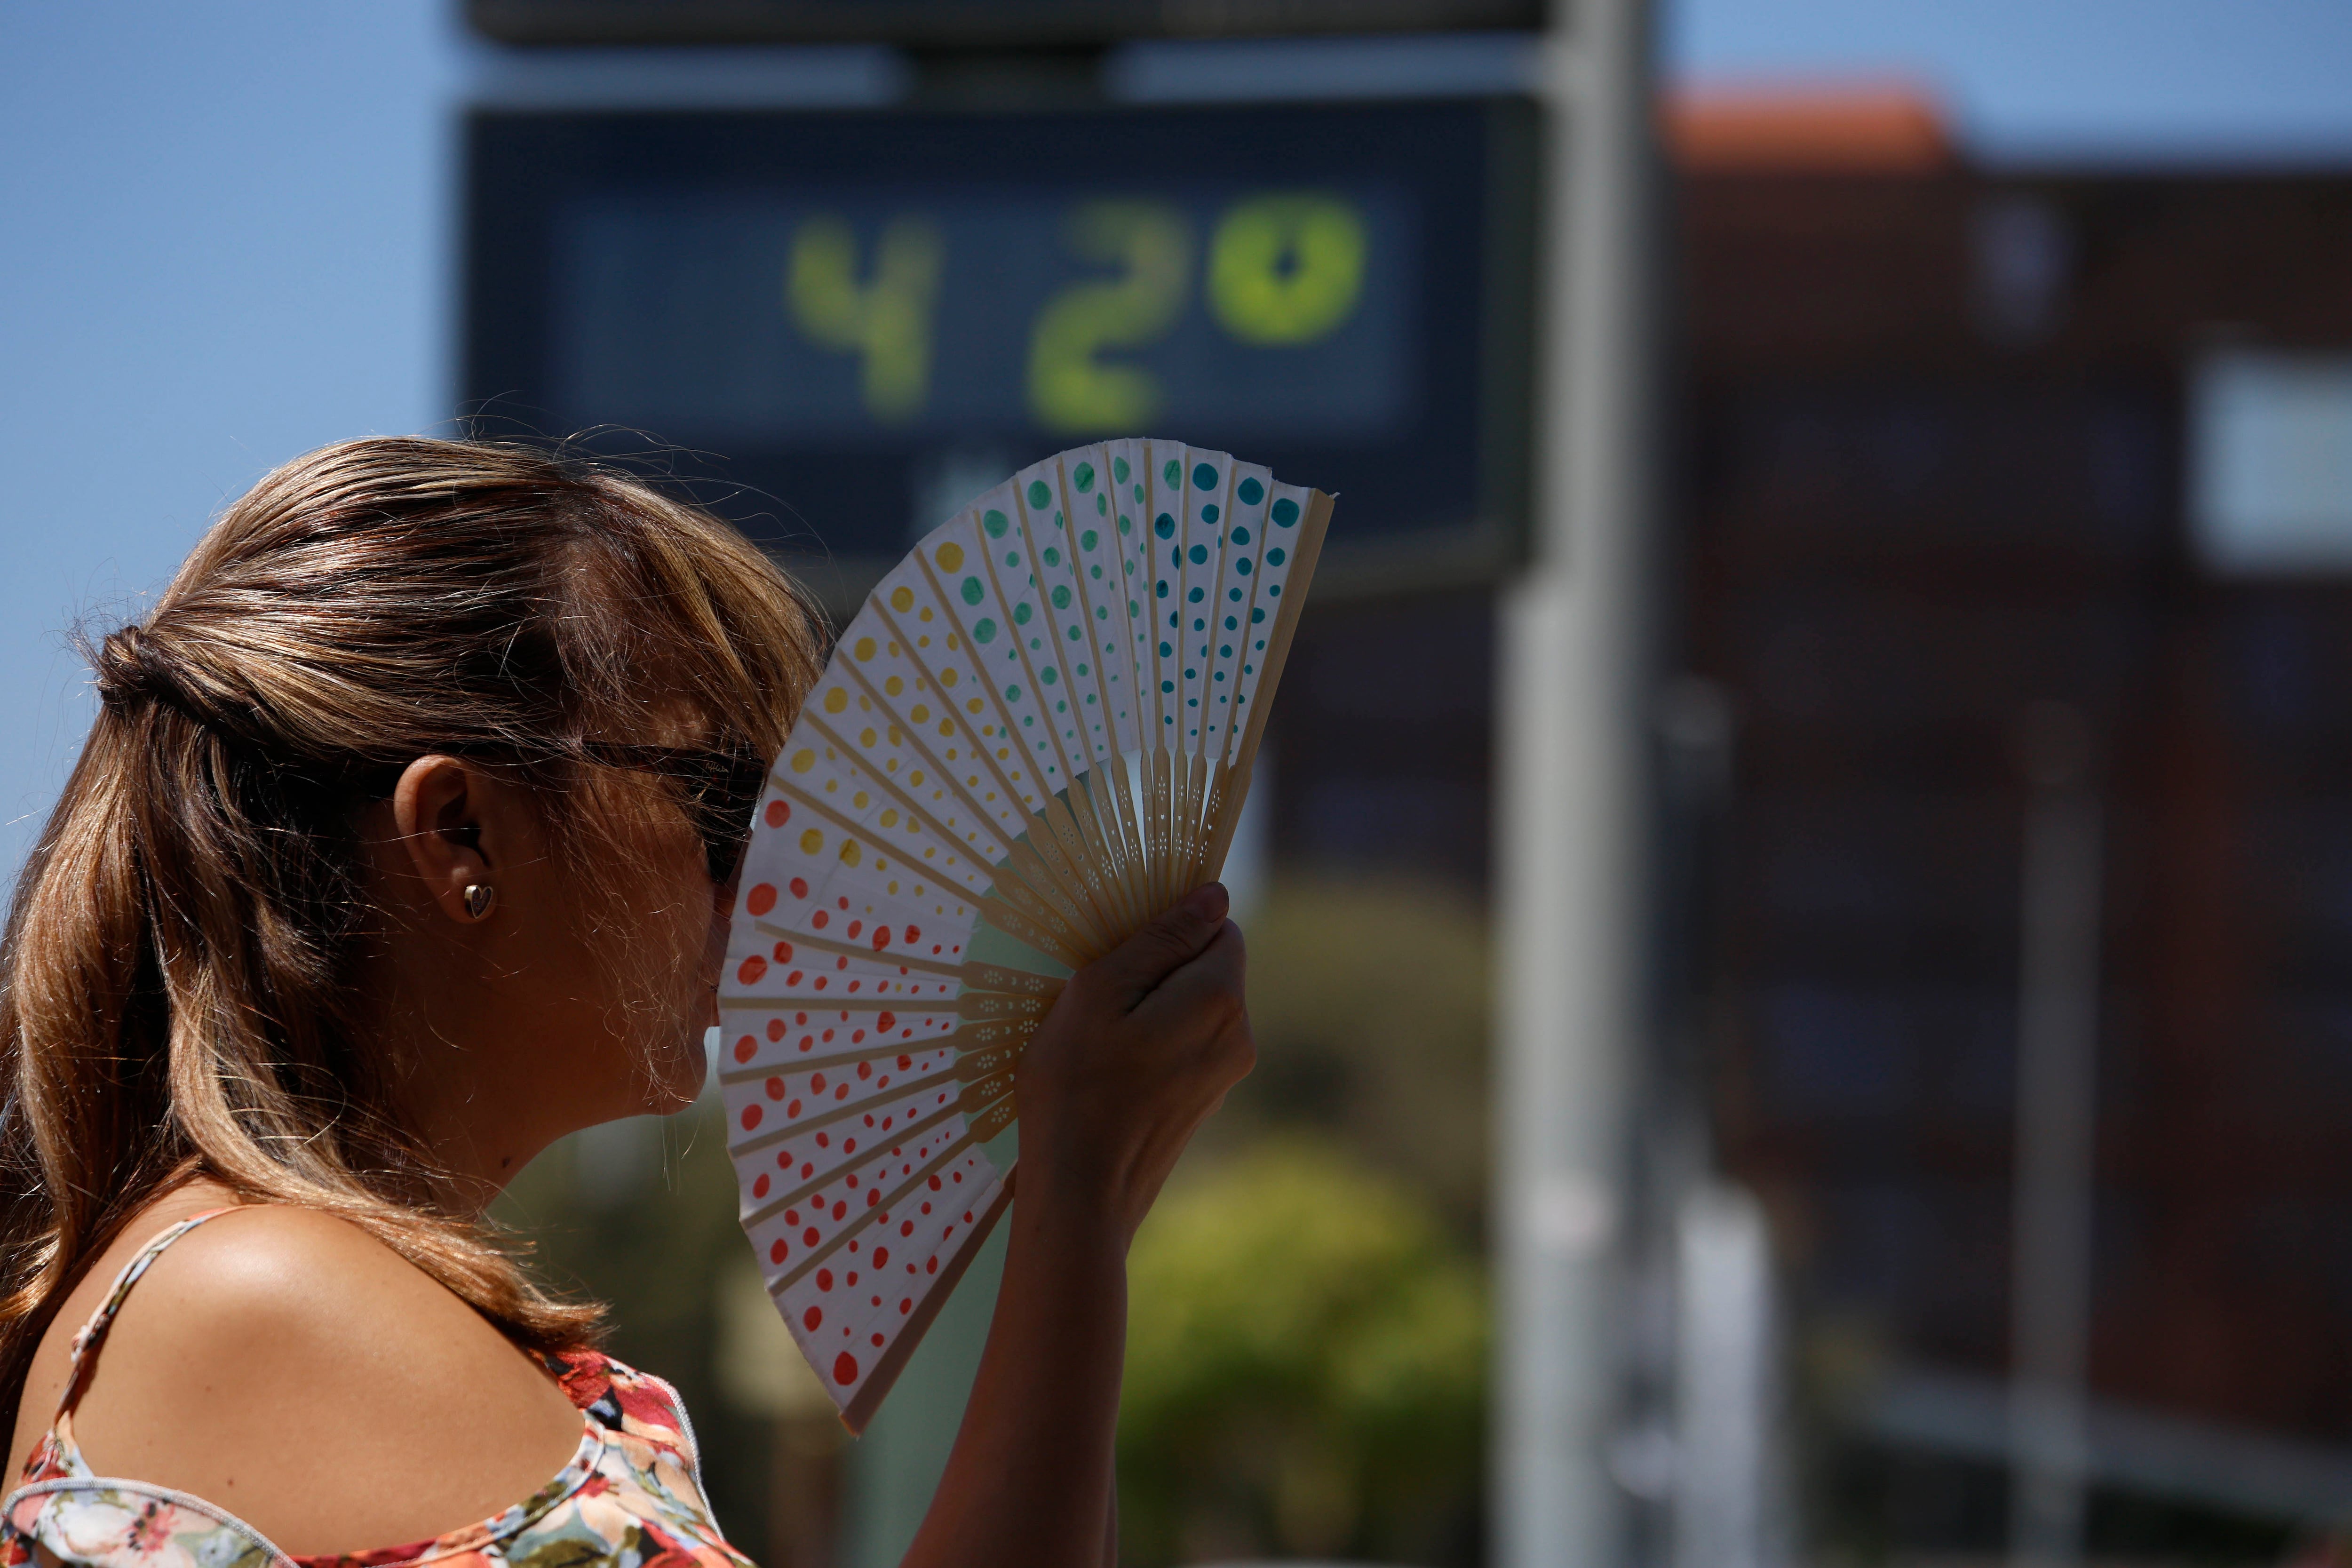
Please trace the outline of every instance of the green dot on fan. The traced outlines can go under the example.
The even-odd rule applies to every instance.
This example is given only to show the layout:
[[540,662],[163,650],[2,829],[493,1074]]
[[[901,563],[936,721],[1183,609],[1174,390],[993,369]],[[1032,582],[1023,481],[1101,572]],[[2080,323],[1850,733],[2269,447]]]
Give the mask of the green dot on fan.
[[1294,525],[1298,521],[1299,510],[1296,501],[1288,498],[1276,500],[1270,511],[1271,519],[1279,526],[1286,528]]
[[967,605],[976,605],[982,603],[985,595],[985,587],[977,576],[967,576],[961,586],[961,595]]
[[1032,481],[1027,491],[1028,503],[1033,508],[1041,509],[1048,505],[1052,500],[1050,489],[1041,480]]
[[1009,526],[1009,520],[1003,511],[992,509],[983,514],[982,525],[991,537],[1002,538]]
[[1139,483],[1131,487],[1131,499],[1139,505],[1144,500],[1144,487]]
[[1215,487],[1218,478],[1217,472],[1213,466],[1203,462],[1195,466],[1192,476],[1193,487],[1198,489],[1209,489]]
[[1173,650],[1171,645],[1167,642],[1163,641],[1159,646],[1159,653],[1163,658],[1172,656]]
[[1130,468],[1125,458],[1115,457],[1112,461],[1112,469],[1115,479],[1118,482],[1125,483],[1129,477]]
[[1237,495],[1244,504],[1255,506],[1265,495],[1264,487],[1255,477],[1244,478],[1237,488]]
[[1181,463],[1175,459],[1170,459],[1163,467],[1162,475],[1163,482],[1170,487],[1179,486],[1181,482]]
[[1013,619],[1015,624],[1026,626],[1033,617],[1034,610],[1032,605],[1025,601],[1016,605],[1013,612]]
[[1130,598],[1128,605],[1128,612],[1131,618],[1139,617],[1141,614],[1141,609],[1139,604]]
[[1081,461],[1073,471],[1073,479],[1076,488],[1082,494],[1091,491],[1097,473],[1089,462]]
[[1018,566],[1019,563],[1019,556],[1017,552],[1008,551],[1005,556],[1005,564],[1009,567]]
[[1096,504],[1097,515],[1107,515],[1109,510],[1107,496],[1099,494],[1096,497]]
[[1050,686],[1058,683],[1058,674],[1056,669],[1049,666],[1039,676],[1043,683]]
[[1097,605],[1095,611],[1097,620],[1108,620],[1108,605]]
[[1065,585],[1055,585],[1051,592],[1050,598],[1054,607],[1057,609],[1066,609],[1069,605],[1072,597],[1069,588]]
[[983,617],[975,624],[972,629],[975,641],[983,645],[992,641],[999,629],[996,623],[991,618]]
[[1008,685],[1004,689],[1005,700],[1016,701],[1021,699],[1021,688],[1016,685]]
[[1057,548],[1049,546],[1043,552],[1043,558],[1045,563],[1049,565],[1058,566],[1061,563],[1061,556]]
[[1132,519],[1129,514],[1121,513],[1118,518],[1118,524],[1119,534],[1126,535],[1131,533],[1133,525]]
[[1097,548],[1099,536],[1096,531],[1089,529],[1081,532],[1079,542],[1082,549],[1090,552]]
[[[1067,639],[1073,641],[1077,641],[1081,635],[1079,626],[1072,626],[1067,630]],[[1065,591],[1056,589],[1057,594]]]

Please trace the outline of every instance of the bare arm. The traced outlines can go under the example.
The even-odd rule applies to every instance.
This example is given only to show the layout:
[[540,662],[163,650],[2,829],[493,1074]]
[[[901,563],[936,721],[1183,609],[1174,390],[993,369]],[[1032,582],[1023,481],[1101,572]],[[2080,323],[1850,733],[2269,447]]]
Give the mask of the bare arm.
[[1255,1060],[1244,1002],[1244,950],[1221,887],[1202,889],[1073,981],[1026,1050],[1019,1081],[1023,1146],[1003,1285],[981,1367],[945,1474],[902,1568],[1106,1568],[1117,1559],[1113,1452],[1126,1321],[1126,1254],[1134,1232],[1191,1135]]

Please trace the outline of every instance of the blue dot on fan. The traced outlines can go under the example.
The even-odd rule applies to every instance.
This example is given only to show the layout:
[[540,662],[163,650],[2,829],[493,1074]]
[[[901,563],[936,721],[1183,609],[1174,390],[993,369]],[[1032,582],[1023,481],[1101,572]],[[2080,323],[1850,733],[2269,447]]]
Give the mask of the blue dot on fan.
[[1193,564],[1203,564],[1207,558],[1207,552],[1204,545],[1193,544],[1187,552],[1188,557]]
[[1193,488],[1203,490],[1214,488],[1218,479],[1217,470],[1211,465],[1204,462],[1195,466],[1192,476]]
[[1154,532],[1163,540],[1171,539],[1175,531],[1175,523],[1171,515],[1164,512],[1158,515],[1154,522]]
[[1251,537],[1247,529],[1244,527],[1236,527],[1231,531],[1230,541],[1234,545],[1248,545]]
[[1212,503],[1202,506],[1201,511],[1202,520],[1206,523],[1213,525],[1219,521],[1220,510],[1216,504]]
[[1282,498],[1274,502],[1270,514],[1273,520],[1278,526],[1288,528],[1298,521],[1299,510],[1296,501],[1288,498]]
[[1255,506],[1265,495],[1264,487],[1255,477],[1244,478],[1237,488],[1237,495],[1244,504]]
[[1272,566],[1281,566],[1287,559],[1286,552],[1278,546],[1270,550],[1266,553],[1267,563]]

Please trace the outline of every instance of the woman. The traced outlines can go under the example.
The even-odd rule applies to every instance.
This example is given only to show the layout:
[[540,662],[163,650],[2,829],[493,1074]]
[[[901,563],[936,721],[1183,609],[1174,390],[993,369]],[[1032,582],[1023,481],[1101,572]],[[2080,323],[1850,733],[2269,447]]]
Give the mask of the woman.
[[[527,448],[392,438],[326,448],[268,476],[209,531],[148,617],[94,650],[102,711],[22,879],[0,961],[7,1097],[0,1133],[0,1397],[15,1404],[6,1557],[94,1563],[482,1560],[738,1562],[701,1503],[690,1426],[668,1386],[594,1353],[595,1310],[543,1294],[502,1250],[481,1213],[504,1183],[556,1138],[606,1119],[683,1108],[698,1093],[751,795],[819,668],[819,631],[786,580],[729,528],[625,478]],[[1024,1150],[1003,1289],[963,1429],[908,1563],[1099,1564],[1113,1556],[1111,1466],[1129,1239],[1192,1131],[1251,1062],[1240,939],[1213,886],[1075,978],[1031,1043],[1020,1076]]]

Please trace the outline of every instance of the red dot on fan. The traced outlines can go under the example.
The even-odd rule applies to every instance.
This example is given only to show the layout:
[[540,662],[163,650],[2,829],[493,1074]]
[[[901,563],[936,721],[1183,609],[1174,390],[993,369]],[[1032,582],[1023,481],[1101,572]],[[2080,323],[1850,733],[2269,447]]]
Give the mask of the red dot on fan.
[[833,1206],[832,1214],[834,1218],[837,1221],[845,1217],[846,1211],[845,1201],[836,1200]]
[[849,923],[846,929],[846,934],[853,939],[858,936],[862,929],[863,922],[854,919]]
[[772,910],[777,900],[777,889],[771,883],[761,883],[752,888],[747,896],[746,908],[753,916],[763,916]]
[[790,807],[787,802],[782,799],[774,799],[767,804],[763,815],[766,825],[771,827],[780,827],[789,820]]
[[911,1298],[903,1299],[899,1309],[903,1316],[911,1312],[912,1304]]
[[808,896],[808,889],[805,879],[797,877],[791,879],[788,885],[793,896],[797,900],[805,900]]
[[780,1077],[771,1077],[766,1080],[765,1088],[769,1100],[782,1100],[785,1091],[784,1080]]
[[919,928],[909,924],[904,931],[904,941],[909,943],[919,942],[921,935]]
[[877,1247],[874,1256],[874,1265],[878,1268],[887,1266],[889,1255],[887,1247]]
[[926,1269],[927,1273],[936,1273],[938,1265],[938,1258],[934,1256],[927,1260]]
[[763,1198],[770,1189],[771,1184],[770,1176],[763,1173],[754,1180],[752,1191],[755,1198]]
[[845,897],[840,897],[837,901],[839,908],[845,910],[849,906],[849,900]]
[[787,1110],[788,1117],[795,1118],[799,1115],[801,1109],[801,1101],[794,1100],[788,1104]]
[[[805,1229],[803,1233],[803,1245],[814,1247],[820,1239],[820,1233],[814,1226]],[[821,1289],[829,1289],[829,1274],[821,1272],[820,1277]]]
[[771,1018],[765,1027],[766,1037],[772,1042],[779,1041],[783,1037],[787,1026],[782,1018]]
[[811,1305],[803,1315],[804,1329],[813,1332],[822,1325],[823,1314],[820,1306]]
[[812,917],[812,924],[817,929],[821,930],[825,928],[829,921],[830,917],[827,911],[818,910]]
[[744,959],[738,971],[739,982],[746,985],[757,983],[766,973],[767,962],[756,953]]
[[878,1331],[871,1335],[871,1343],[878,1349],[886,1343],[885,1336]]
[[779,942],[774,945],[772,955],[775,962],[781,964],[787,964],[791,963],[793,955],[793,946],[788,942]]
[[913,1226],[911,1220],[902,1222],[901,1228],[902,1237],[911,1236]]
[[747,1035],[739,1039],[734,1047],[734,1058],[739,1063],[748,1061],[755,1054],[757,1043],[754,1037]]
[[817,1284],[821,1291],[830,1291],[834,1283],[834,1278],[830,1269],[819,1269],[815,1277]]
[[782,1239],[778,1239],[772,1244],[769,1254],[772,1265],[781,1265],[785,1261],[788,1256],[787,1243]]
[[836,1383],[845,1386],[855,1382],[858,1375],[858,1366],[855,1358],[845,1351],[837,1357],[834,1369],[834,1375]]
[[741,1125],[745,1131],[754,1130],[759,1124],[763,1115],[762,1108],[756,1103],[745,1107],[740,1118]]
[[877,952],[887,946],[890,940],[890,934],[887,927],[876,927],[873,937],[873,945]]
[[940,1179],[936,1173],[929,1177],[929,1184],[931,1189],[935,1191],[940,1190],[941,1186]]
[[896,1026],[897,1020],[892,1013],[887,1010],[879,1014],[877,1020],[878,1028],[886,1033]]

